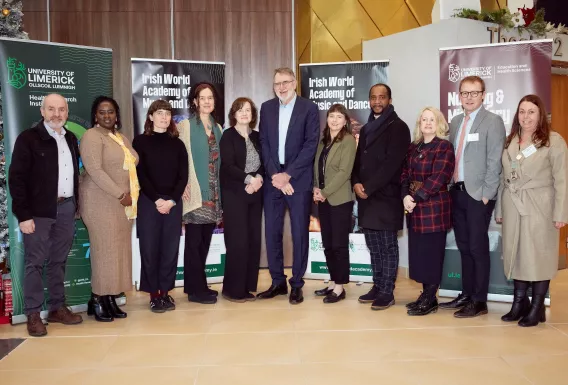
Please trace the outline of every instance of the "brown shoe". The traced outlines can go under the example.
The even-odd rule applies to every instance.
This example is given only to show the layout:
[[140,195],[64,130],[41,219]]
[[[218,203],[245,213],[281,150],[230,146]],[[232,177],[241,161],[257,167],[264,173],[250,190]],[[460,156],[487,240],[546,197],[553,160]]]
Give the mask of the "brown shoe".
[[72,313],[64,304],[58,310],[49,312],[47,320],[49,322],[57,323],[61,323],[67,325],[79,324],[84,321],[81,316],[77,314]]
[[28,334],[33,337],[41,337],[47,335],[47,330],[41,319],[39,312],[35,312],[27,316],[27,326]]

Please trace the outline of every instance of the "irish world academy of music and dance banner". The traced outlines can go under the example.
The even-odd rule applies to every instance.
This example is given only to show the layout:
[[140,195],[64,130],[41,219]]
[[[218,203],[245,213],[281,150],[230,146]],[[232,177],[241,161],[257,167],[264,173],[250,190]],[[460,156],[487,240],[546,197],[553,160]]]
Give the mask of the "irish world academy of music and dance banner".
[[[0,74],[3,104],[4,137],[6,168],[8,170],[15,141],[19,134],[33,125],[41,119],[40,109],[44,95],[57,92],[66,98],[69,108],[69,116],[65,128],[76,136],[79,142],[84,132],[91,126],[91,104],[98,95],[112,96],[112,50],[106,49],[34,41],[2,38],[0,42]],[[77,220],[75,239],[68,257],[65,280],[66,304],[83,311],[91,293],[90,276],[90,246],[87,231],[82,220]],[[25,322],[23,298],[24,257],[23,240],[18,221],[11,213],[11,198],[8,197],[8,214],[10,249],[9,258],[11,272],[13,303],[12,323]]]

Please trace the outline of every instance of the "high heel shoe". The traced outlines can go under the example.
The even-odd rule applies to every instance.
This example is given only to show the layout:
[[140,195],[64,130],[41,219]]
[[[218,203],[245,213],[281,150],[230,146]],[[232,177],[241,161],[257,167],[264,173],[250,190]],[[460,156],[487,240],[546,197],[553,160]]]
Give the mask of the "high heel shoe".
[[114,295],[107,295],[106,298],[109,305],[109,309],[111,314],[114,318],[125,318],[127,317],[127,313],[121,310],[119,306],[117,304]]
[[88,304],[87,314],[90,316],[94,316],[96,321],[101,322],[112,322],[114,319],[110,312],[108,303],[105,298],[105,296],[99,296],[93,293],[92,292],[91,298]]
[[510,311],[506,314],[501,317],[501,320],[505,322],[513,322],[518,321],[529,313],[531,306],[530,301],[527,295],[526,290],[518,290],[518,289],[514,291],[514,297],[512,307]]

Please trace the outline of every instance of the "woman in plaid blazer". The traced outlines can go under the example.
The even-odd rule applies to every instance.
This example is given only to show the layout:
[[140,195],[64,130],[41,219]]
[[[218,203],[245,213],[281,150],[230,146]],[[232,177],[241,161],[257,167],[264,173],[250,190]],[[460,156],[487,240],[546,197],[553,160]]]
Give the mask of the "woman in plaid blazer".
[[444,139],[448,132],[448,124],[440,111],[432,106],[422,110],[417,120],[414,135],[414,141],[409,148],[401,177],[403,203],[407,214],[407,224],[409,232],[409,254],[410,278],[423,284],[423,291],[417,300],[407,305],[409,315],[424,315],[437,311],[438,305],[436,294],[441,280],[447,231],[451,228],[451,199],[447,187],[454,171],[455,162],[453,146],[449,141]]

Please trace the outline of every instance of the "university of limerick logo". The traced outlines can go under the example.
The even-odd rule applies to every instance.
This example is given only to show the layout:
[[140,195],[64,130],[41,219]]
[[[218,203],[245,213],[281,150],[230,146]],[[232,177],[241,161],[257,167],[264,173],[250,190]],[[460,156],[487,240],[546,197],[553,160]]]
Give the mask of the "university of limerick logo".
[[20,89],[25,86],[26,82],[26,76],[25,69],[26,71],[25,65],[21,62],[14,58],[8,58],[7,62],[8,72],[8,81],[10,85],[17,89]]
[[460,80],[461,76],[461,71],[459,66],[454,64],[450,64],[449,69],[449,80],[455,83],[456,82]]

